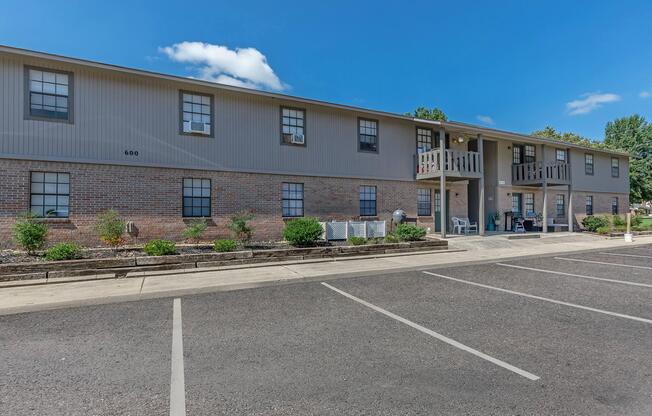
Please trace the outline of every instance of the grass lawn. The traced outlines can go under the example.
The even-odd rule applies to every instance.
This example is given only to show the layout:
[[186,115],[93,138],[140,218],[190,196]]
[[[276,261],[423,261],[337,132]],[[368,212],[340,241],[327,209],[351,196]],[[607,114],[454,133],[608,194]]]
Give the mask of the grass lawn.
[[647,218],[642,218],[642,220],[641,224],[644,225],[648,226],[652,226],[652,217],[645,217]]

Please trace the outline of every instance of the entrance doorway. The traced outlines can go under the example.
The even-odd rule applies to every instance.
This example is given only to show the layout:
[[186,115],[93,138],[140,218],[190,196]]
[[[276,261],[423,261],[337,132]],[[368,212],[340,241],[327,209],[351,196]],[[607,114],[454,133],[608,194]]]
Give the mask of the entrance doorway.
[[[435,232],[441,232],[441,195],[440,190],[435,190],[435,208],[434,212],[435,216]],[[447,218],[451,217],[450,216],[450,191],[446,190],[446,210]],[[446,220],[446,231],[449,232],[450,230],[450,221]]]

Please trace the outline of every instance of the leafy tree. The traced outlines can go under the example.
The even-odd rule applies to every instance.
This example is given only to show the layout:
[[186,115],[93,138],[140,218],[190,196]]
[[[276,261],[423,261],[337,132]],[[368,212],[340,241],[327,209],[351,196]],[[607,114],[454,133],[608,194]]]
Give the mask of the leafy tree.
[[632,116],[620,118],[608,123],[605,130],[605,144],[608,148],[615,149],[621,149],[630,152],[635,156],[630,159],[629,171],[630,181],[630,200],[634,202],[638,202],[646,200],[652,200],[652,124],[648,123],[641,115],[633,115]]
[[554,128],[550,126],[546,126],[544,129],[532,132],[531,135],[533,136],[550,139],[573,144],[597,148],[603,148],[605,147],[604,143],[584,137],[574,133],[570,132],[565,132],[563,133],[559,132]]
[[436,107],[430,109],[423,107],[419,107],[412,113],[406,113],[407,116],[423,119],[438,121],[448,121],[448,119],[444,112],[440,109]]

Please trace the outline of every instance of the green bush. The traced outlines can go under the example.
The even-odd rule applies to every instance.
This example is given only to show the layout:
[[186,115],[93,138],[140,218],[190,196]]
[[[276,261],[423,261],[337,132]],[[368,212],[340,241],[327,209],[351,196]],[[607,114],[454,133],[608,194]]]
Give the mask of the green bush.
[[368,242],[367,241],[365,238],[356,236],[351,236],[353,237],[349,237],[347,241],[348,241],[349,244],[355,246],[364,245]]
[[147,255],[152,256],[160,256],[176,254],[176,247],[174,242],[166,240],[155,239],[150,241],[144,245],[143,250]]
[[634,227],[641,226],[643,223],[643,217],[639,215],[637,215],[632,217],[631,222],[632,227]]
[[231,239],[222,239],[220,240],[216,240],[213,247],[214,251],[219,252],[231,252],[236,250],[237,248],[237,243],[235,240]]
[[24,248],[28,253],[33,254],[35,250],[37,250],[43,247],[48,231],[47,225],[38,221],[36,216],[33,214],[28,212],[20,215],[13,227],[14,238],[17,244]]
[[294,246],[304,247],[307,246],[313,246],[323,233],[322,227],[316,218],[308,217],[303,218],[299,218],[289,221],[286,225],[283,231],[283,238],[289,243]]
[[587,216],[582,220],[582,224],[585,229],[592,232],[596,232],[600,228],[609,227],[609,221],[606,217],[600,216]]
[[252,239],[253,233],[253,228],[247,223],[255,218],[253,214],[244,213],[240,213],[235,215],[231,218],[231,222],[228,227],[233,232],[234,238],[244,244],[248,243]]
[[397,243],[399,242],[399,238],[397,237],[395,233],[389,232],[385,237],[385,242],[388,243]]
[[124,240],[123,238],[125,231],[125,221],[121,218],[116,210],[111,209],[100,214],[97,216],[95,227],[101,241],[102,241],[108,245],[115,248],[123,244]]
[[399,224],[396,228],[395,233],[399,240],[404,241],[414,241],[423,239],[427,232],[425,228],[419,227],[413,224]]
[[600,227],[595,230],[598,234],[600,234],[605,235],[610,233],[610,228],[607,226],[603,226],[605,227]]
[[198,241],[202,236],[206,230],[208,226],[207,221],[203,218],[190,221],[183,233],[184,237],[191,240]]
[[49,248],[45,252],[45,258],[50,261],[70,260],[77,259],[81,258],[82,254],[82,247],[77,244],[73,243],[59,243]]
[[617,215],[613,215],[612,218],[612,223],[614,227],[624,227],[626,226],[626,222],[621,216]]

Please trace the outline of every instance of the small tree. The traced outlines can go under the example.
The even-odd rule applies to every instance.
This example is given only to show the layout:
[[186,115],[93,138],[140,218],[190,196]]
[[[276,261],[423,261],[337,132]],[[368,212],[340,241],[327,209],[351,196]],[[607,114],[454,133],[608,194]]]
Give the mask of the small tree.
[[234,238],[240,241],[243,245],[251,241],[253,234],[253,228],[247,223],[255,218],[254,214],[244,213],[240,213],[235,215],[231,218],[231,222],[228,227],[232,231]]
[[101,241],[115,249],[124,243],[125,221],[121,218],[116,210],[112,209],[98,215],[95,227]]
[[184,237],[188,239],[193,241],[198,242],[206,230],[208,226],[206,219],[202,218],[191,221],[183,233]]
[[20,215],[13,228],[15,241],[29,253],[27,254],[34,254],[35,251],[43,247],[48,230],[47,225],[43,223],[38,222],[35,215],[29,212]]

